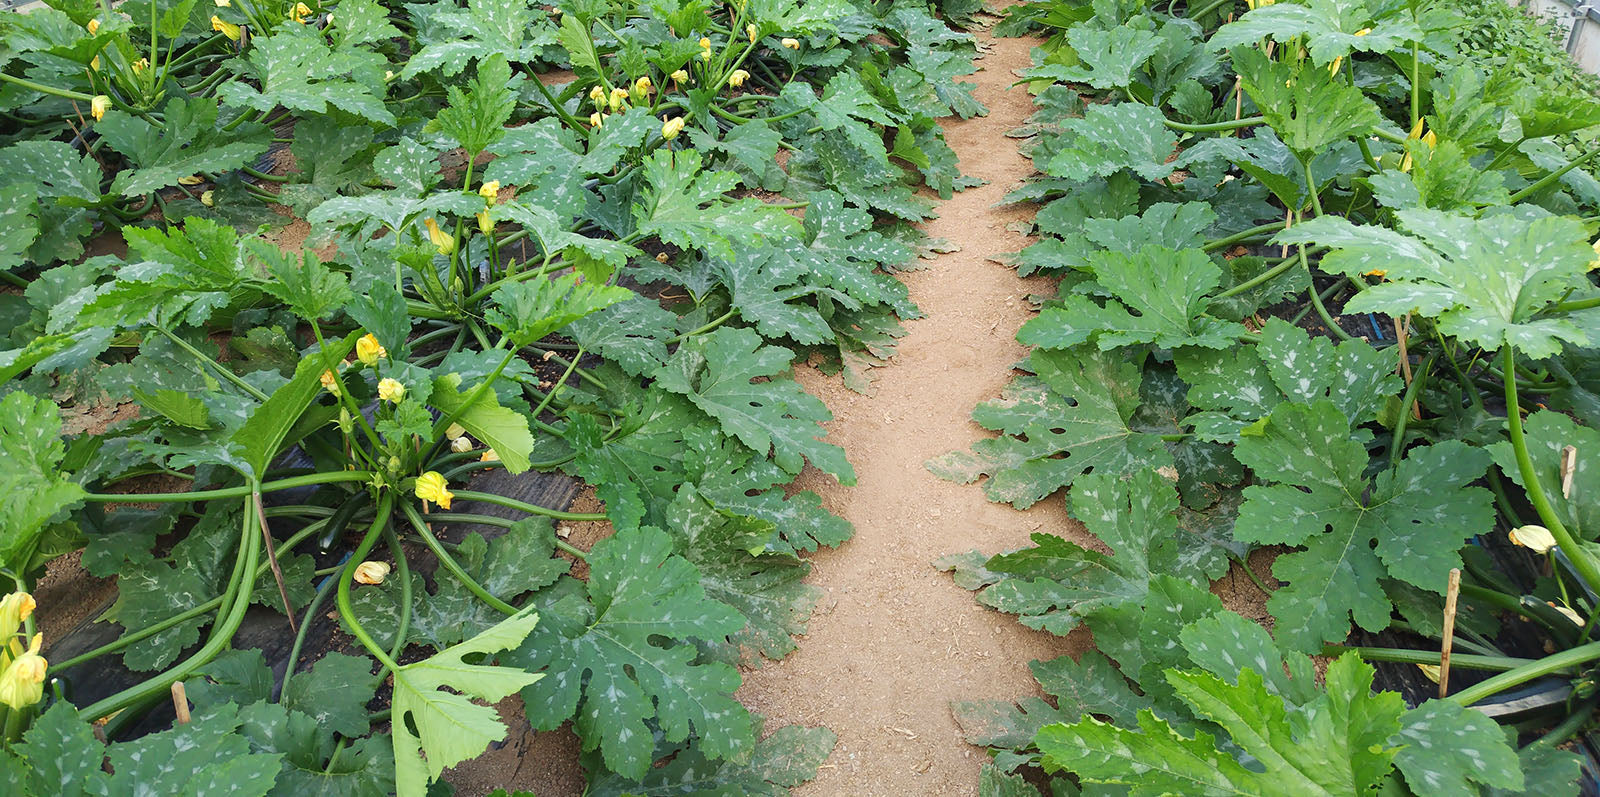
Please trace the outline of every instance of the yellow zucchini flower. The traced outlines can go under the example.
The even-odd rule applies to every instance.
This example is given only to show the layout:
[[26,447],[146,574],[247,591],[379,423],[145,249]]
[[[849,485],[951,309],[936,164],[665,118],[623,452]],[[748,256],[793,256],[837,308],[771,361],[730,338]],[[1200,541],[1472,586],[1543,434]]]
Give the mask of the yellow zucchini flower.
[[425,502],[437,503],[443,509],[450,509],[453,495],[449,490],[445,478],[439,473],[435,471],[428,471],[417,478],[414,489],[415,496]]

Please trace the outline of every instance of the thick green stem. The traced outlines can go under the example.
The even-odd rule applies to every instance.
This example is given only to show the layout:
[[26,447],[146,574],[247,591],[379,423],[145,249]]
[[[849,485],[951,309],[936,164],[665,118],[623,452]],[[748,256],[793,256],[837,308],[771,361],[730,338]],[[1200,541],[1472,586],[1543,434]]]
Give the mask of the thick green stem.
[[1165,125],[1174,130],[1191,133],[1223,132],[1264,124],[1264,117],[1258,116],[1244,118],[1216,123],[1198,124],[1189,124],[1177,122],[1170,120],[1164,120]]
[[604,513],[579,513],[562,511],[527,503],[495,494],[464,490],[457,490],[452,493],[458,499],[480,501],[557,519],[583,522],[608,520]]
[[[1462,705],[1468,706],[1500,692],[1544,676],[1560,672],[1600,657],[1600,642],[1593,642],[1536,660],[1499,674],[1449,697]],[[1452,656],[1452,664],[1459,658]]]
[[1546,527],[1551,533],[1579,576],[1591,591],[1600,591],[1600,568],[1565,527],[1540,483],[1525,437],[1518,400],[1515,378],[1515,359],[1513,349],[1509,344],[1502,348],[1502,374],[1504,378],[1508,436],[1516,457],[1519,472],[1528,498]]
[[[83,497],[84,501],[110,503],[171,503],[248,496],[252,493],[251,485],[242,485],[237,487],[198,491],[146,494],[117,494],[91,493]],[[352,482],[368,482],[374,477],[369,471],[328,471],[261,483],[260,489],[263,493],[331,483]]]
[[424,543],[439,561],[442,567],[458,580],[467,590],[493,608],[509,616],[517,614],[517,609],[489,592],[466,572],[445,549],[432,532],[427,523],[412,505],[406,504],[401,509]]
[[172,683],[180,681],[213,659],[225,649],[242,622],[253,592],[261,550],[250,499],[246,498],[240,544],[241,548],[239,568],[242,575],[235,589],[225,597],[226,610],[213,634],[203,647],[187,659],[155,677],[103,699],[82,710],[81,714],[87,718],[98,719],[158,696],[170,689]]
[[[1367,661],[1376,661],[1439,666],[1442,654],[1437,651],[1355,646],[1329,645],[1323,648],[1323,655],[1337,656],[1347,652],[1355,652]],[[1451,666],[1469,669],[1495,671],[1512,671],[1516,668],[1533,663],[1537,660],[1467,654],[1451,654]]]
[[1600,145],[1597,145],[1564,166],[1514,194],[1507,200],[1507,204],[1514,204],[1542,190],[1555,182],[1568,173],[1600,154]]
[[364,647],[389,670],[396,670],[399,666],[394,658],[374,640],[361,625],[355,614],[350,596],[351,586],[356,568],[369,555],[388,523],[394,502],[393,493],[385,492],[379,499],[376,515],[366,534],[351,555],[339,577],[336,604],[340,614],[351,632]]

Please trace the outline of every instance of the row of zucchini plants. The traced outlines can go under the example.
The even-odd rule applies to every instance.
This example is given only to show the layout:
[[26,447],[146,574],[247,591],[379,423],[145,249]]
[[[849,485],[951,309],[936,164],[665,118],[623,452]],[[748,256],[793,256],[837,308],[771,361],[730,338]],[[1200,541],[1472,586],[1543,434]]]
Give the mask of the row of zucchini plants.
[[[1138,0],[1040,0],[1011,7],[1001,30],[1046,37],[1019,80],[1036,93],[1037,110],[1015,134],[1039,172],[1010,198],[1037,204],[1038,241],[1011,259],[1018,271],[1059,277],[1059,290],[1017,334],[1033,350],[1003,395],[976,408],[973,419],[999,435],[927,463],[941,477],[982,484],[989,498],[1021,508],[1059,497],[1103,549],[1045,532],[1021,550],[941,560],[985,604],[1056,635],[1091,630],[1096,651],[1031,664],[1047,699],[956,704],[968,737],[996,751],[980,786],[985,795],[1029,795],[1046,778],[1054,794],[1576,794],[1581,757],[1561,747],[1589,726],[1596,704],[1600,578],[1600,293],[1590,272],[1599,264],[1600,185],[1588,170],[1600,105],[1588,92],[1528,81],[1463,55],[1468,21],[1437,3],[1358,0],[1149,3]],[[1255,550],[1271,560],[1263,618],[1227,609],[1211,588],[1224,575],[1257,578],[1245,562]],[[1390,686],[1420,679],[1439,697],[1374,687],[1380,667]]]
[[[787,727],[768,734],[735,698],[740,667],[789,653],[816,597],[800,554],[847,540],[851,526],[787,484],[808,463],[850,484],[846,453],[821,439],[828,410],[790,377],[794,359],[814,357],[861,390],[917,309],[893,274],[932,247],[911,225],[933,214],[921,186],[945,196],[965,185],[936,120],[984,112],[960,78],[972,71],[973,39],[955,27],[977,8],[969,3],[760,0],[651,2],[486,0],[294,2],[290,0],[49,0],[44,8],[0,19],[0,269],[0,460],[0,568],[16,589],[0,608],[1,783],[6,794],[222,793],[231,794],[437,794],[446,771],[508,735],[491,703],[518,693],[534,730],[571,725],[581,739],[590,794],[624,794],[689,783],[721,793],[771,793],[809,778],[834,744],[827,729]],[[52,559],[78,551],[89,574],[117,577],[116,641],[63,660],[39,634],[31,590]],[[593,485],[605,511],[582,514],[471,488],[473,475],[501,467],[510,473],[563,472]],[[233,643],[251,607],[284,613],[293,644],[286,663]],[[309,630],[332,613],[354,642],[308,665],[300,655]],[[178,682],[193,718],[156,733],[141,723]],[[553,522],[608,520],[615,532],[586,550],[558,535]],[[115,658],[139,676],[125,690],[81,701]],[[282,248],[279,228],[297,217],[310,224],[308,244]],[[429,578],[411,564],[418,555],[439,565]],[[84,417],[113,418],[90,433]]]

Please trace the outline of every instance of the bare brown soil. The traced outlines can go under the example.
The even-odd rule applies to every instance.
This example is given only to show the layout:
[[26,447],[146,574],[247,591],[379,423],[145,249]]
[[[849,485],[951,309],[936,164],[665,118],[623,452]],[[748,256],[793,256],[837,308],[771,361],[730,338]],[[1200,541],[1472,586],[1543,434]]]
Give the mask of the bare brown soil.
[[1023,88],[1010,89],[1014,70],[1028,66],[1031,41],[981,35],[986,50],[974,79],[989,116],[946,123],[946,134],[965,174],[989,181],[939,205],[940,218],[923,225],[927,234],[960,248],[903,277],[927,318],[911,322],[892,365],[878,370],[874,396],[861,396],[814,371],[802,369],[797,377],[834,412],[829,440],[844,447],[859,475],[857,487],[844,488],[809,470],[797,486],[819,491],[828,506],[856,524],[856,536],[838,549],[816,554],[811,582],[827,592],[796,654],[747,675],[740,697],[774,726],[792,723],[827,726],[839,735],[839,744],[815,781],[795,791],[799,795],[974,795],[984,752],[963,742],[949,709],[951,700],[1017,697],[1038,692],[1027,662],[1081,651],[1090,644],[1087,634],[1062,639],[1026,629],[1011,617],[987,610],[930,563],[939,556],[976,549],[991,553],[1025,545],[1031,532],[1046,531],[1087,543],[1088,538],[1057,497],[1024,512],[986,501],[981,490],[940,480],[923,468],[924,461],[991,435],[968,419],[974,405],[997,395],[1027,351],[1013,337],[1032,312],[1025,297],[1051,288],[1045,280],[1025,279],[989,258],[1029,243],[1009,226],[1032,218],[1031,207],[996,208],[1005,193],[1033,170],[1005,134],[1033,111]]

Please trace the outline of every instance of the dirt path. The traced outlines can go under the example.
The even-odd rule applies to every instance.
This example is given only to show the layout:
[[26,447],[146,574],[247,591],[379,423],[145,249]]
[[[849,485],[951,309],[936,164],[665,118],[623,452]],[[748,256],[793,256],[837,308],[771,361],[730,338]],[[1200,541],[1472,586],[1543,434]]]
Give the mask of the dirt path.
[[791,723],[829,726],[840,742],[816,780],[794,792],[798,795],[967,795],[976,793],[977,770],[987,757],[962,741],[948,707],[952,699],[1013,698],[1037,691],[1026,663],[1086,647],[1087,636],[1065,640],[1025,629],[1012,618],[983,608],[930,563],[943,554],[978,549],[991,553],[1023,545],[1036,529],[1084,539],[1059,497],[1044,501],[1025,513],[985,501],[981,489],[942,481],[925,470],[922,462],[988,435],[968,419],[974,404],[997,395],[1026,351],[1013,337],[1030,314],[1025,296],[1050,289],[1046,281],[1025,279],[986,258],[1020,248],[1027,242],[1006,225],[1032,216],[1031,207],[996,209],[995,203],[1032,168],[1005,134],[1033,110],[1025,90],[1010,88],[1014,70],[1028,66],[1028,40],[993,39],[985,32],[976,97],[990,109],[989,116],[946,124],[947,136],[964,173],[990,181],[943,203],[925,231],[961,247],[904,278],[926,318],[911,323],[892,366],[878,370],[875,396],[850,393],[837,381],[803,369],[799,379],[834,411],[829,440],[844,447],[859,474],[858,486],[844,489],[810,471],[798,485],[821,492],[829,506],[856,524],[856,536],[839,549],[817,554],[811,582],[827,591],[796,654],[747,675],[740,697],[774,726]]

